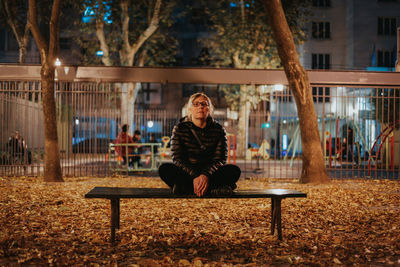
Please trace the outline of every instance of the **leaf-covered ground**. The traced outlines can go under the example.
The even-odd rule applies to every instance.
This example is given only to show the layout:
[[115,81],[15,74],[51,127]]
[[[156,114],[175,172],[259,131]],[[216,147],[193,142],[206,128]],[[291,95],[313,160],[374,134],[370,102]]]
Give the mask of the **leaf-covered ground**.
[[278,241],[276,236],[270,236],[270,199],[183,199],[177,200],[149,199],[145,200],[135,199],[121,200],[121,229],[117,231],[117,243],[114,247],[109,243],[110,231],[110,203],[106,200],[84,198],[84,194],[95,186],[152,187],[165,187],[157,178],[134,177],[84,178],[66,178],[64,183],[45,183],[35,178],[0,178],[0,265],[50,265],[63,266],[80,265],[103,266],[232,266],[292,265],[315,266],[350,265],[363,266],[400,266],[400,181],[343,180],[323,185],[303,185],[293,181],[258,179],[241,180],[238,185],[240,189],[255,188],[293,188],[307,193],[309,197],[302,199],[287,199],[282,202],[283,241]]

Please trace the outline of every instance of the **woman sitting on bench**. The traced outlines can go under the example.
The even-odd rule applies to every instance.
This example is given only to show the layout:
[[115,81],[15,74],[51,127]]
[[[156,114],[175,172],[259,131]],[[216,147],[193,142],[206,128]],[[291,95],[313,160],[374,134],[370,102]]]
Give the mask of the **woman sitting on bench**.
[[159,168],[159,174],[162,180],[172,189],[173,193],[178,195],[189,194],[195,194],[200,197],[206,194],[217,195],[230,195],[236,187],[236,183],[240,176],[241,172],[240,168],[236,165],[226,164],[227,154],[227,139],[225,129],[210,116],[212,112],[213,108],[210,98],[206,95],[202,93],[197,93],[191,96],[187,104],[187,116],[181,119],[179,123],[174,127],[171,140],[171,147],[173,163],[168,163],[162,164]]

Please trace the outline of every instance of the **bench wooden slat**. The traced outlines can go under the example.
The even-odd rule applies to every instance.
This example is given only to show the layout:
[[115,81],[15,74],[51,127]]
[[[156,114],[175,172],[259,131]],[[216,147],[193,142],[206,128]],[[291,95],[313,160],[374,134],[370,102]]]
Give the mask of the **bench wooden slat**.
[[[109,199],[118,198],[163,198],[167,199],[182,198],[199,198],[195,195],[176,195],[172,194],[170,189],[166,188],[134,188],[112,187],[95,187],[89,192],[85,196],[85,198],[105,198]],[[277,197],[283,198],[290,197],[307,197],[307,193],[303,193],[296,190],[288,189],[265,189],[263,190],[236,190],[232,195],[226,196],[204,196],[200,198],[266,198]]]

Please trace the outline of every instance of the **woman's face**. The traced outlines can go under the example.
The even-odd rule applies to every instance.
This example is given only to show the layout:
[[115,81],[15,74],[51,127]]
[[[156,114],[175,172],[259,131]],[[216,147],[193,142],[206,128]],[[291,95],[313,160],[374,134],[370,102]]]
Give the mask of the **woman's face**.
[[193,119],[206,119],[209,115],[210,109],[209,104],[207,100],[204,96],[200,96],[194,99],[190,108],[190,111],[192,115]]

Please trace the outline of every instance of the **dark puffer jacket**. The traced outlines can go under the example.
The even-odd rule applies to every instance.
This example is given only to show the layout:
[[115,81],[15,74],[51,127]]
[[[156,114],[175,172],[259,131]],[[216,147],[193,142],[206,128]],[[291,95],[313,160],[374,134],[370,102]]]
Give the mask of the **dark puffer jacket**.
[[[191,176],[194,178],[201,174],[207,175],[209,177],[220,167],[226,163],[227,155],[227,141],[225,129],[210,117],[207,120],[206,128],[200,128],[195,125],[185,117],[181,119],[179,124],[174,127],[171,140],[171,146],[172,156],[174,164],[181,168]],[[203,150],[191,130],[192,128],[195,132],[203,145]]]

